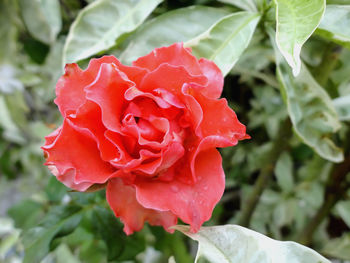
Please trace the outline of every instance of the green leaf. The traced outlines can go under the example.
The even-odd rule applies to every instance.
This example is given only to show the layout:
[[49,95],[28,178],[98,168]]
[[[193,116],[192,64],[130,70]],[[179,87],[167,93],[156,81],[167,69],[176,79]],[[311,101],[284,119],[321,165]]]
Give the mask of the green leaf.
[[291,70],[282,60],[277,69],[277,74],[281,84],[281,92],[287,106],[287,109],[295,131],[300,138],[323,158],[333,162],[340,162],[344,159],[342,149],[338,148],[331,139],[332,135],[340,129],[341,125],[338,119],[337,113],[329,96],[322,87],[320,87],[306,68],[302,63],[302,69],[300,73],[297,77],[293,77]]
[[[278,226],[276,227],[281,228],[284,226],[288,226],[292,224],[292,223],[295,219],[297,211],[296,211],[298,207],[297,200],[291,198],[283,200],[281,196],[279,201],[274,208],[273,213],[273,226]],[[263,207],[264,211],[263,211],[266,215],[266,209],[267,208]]]
[[318,34],[324,37],[344,46],[350,49],[350,5],[327,5],[325,14],[316,32]]
[[174,256],[171,256],[168,261],[168,263],[176,263]]
[[31,200],[23,200],[23,201],[17,204],[12,206],[8,211],[8,215],[13,219],[17,228],[26,229],[30,227],[32,227],[37,224],[38,220],[42,214],[42,208],[41,204]]
[[126,64],[130,64],[139,57],[145,55],[150,52],[155,48],[169,45],[178,42],[184,42],[196,37],[205,31],[217,21],[228,14],[230,13],[223,9],[200,6],[192,6],[190,7],[183,8],[168,12],[153,19],[143,25],[133,34],[127,47],[121,55],[121,60]]
[[20,8],[24,22],[28,30],[33,37],[47,44],[50,44],[54,42],[58,33],[60,32],[62,24],[61,19],[59,0],[30,0],[32,1],[24,0],[19,0]]
[[10,111],[10,114],[12,119],[18,127],[22,129],[23,130],[27,128],[28,118],[27,120],[26,115],[29,111],[29,110],[26,100],[25,102],[25,97],[24,93],[19,91],[16,91],[12,93],[14,94],[10,94],[5,97],[6,102],[7,106]]
[[14,20],[16,20],[17,16],[15,8],[15,1],[8,0],[0,1],[0,59],[0,63],[13,63],[16,55],[18,43],[17,42],[17,35],[18,31]]
[[28,38],[24,40],[23,41],[23,48],[25,52],[29,57],[31,60],[37,64],[42,64],[44,61],[49,51],[49,46],[43,43],[32,38]]
[[8,64],[5,64],[1,65],[0,63],[0,92],[5,94],[12,93],[17,90],[22,91],[24,87],[23,86],[22,82],[18,79],[18,70],[14,67]]
[[283,152],[277,161],[275,168],[275,173],[277,180],[278,185],[281,187],[284,192],[288,192],[292,191],[294,187],[293,170],[293,164],[292,160],[290,156],[287,152]]
[[51,176],[47,185],[45,189],[45,192],[47,196],[49,201],[58,203],[59,202],[61,201],[63,197],[67,192],[68,188],[63,184],[59,181],[57,179],[55,176]]
[[341,236],[343,237],[333,239],[327,241],[325,247],[322,249],[322,253],[326,254],[328,256],[333,257],[344,260],[350,260],[350,234],[348,233]]
[[19,239],[20,235],[20,231],[19,229],[15,229],[13,225],[11,220],[10,220],[6,217],[0,217],[0,256],[1,262],[14,262],[10,259],[14,259],[12,257],[16,248],[20,242]]
[[332,5],[332,4],[337,5],[350,5],[350,0],[327,0],[327,4]]
[[56,262],[59,263],[77,263],[82,262],[76,257],[75,257],[69,248],[66,244],[61,244],[55,251]]
[[325,0],[274,0],[277,6],[276,11],[276,17],[277,21],[276,28],[276,41],[279,49],[291,67],[292,67],[294,76],[299,74],[301,67],[301,63],[300,54],[302,46],[312,34],[319,24],[323,16],[325,10],[326,2]]
[[134,259],[136,255],[145,250],[145,240],[141,236],[136,233],[128,238],[123,232],[123,226],[113,214],[111,211],[104,208],[99,207],[94,209],[93,214],[93,221],[97,231],[105,242],[108,250],[108,261],[115,260],[130,260]]
[[79,249],[79,256],[80,262],[89,263],[106,262],[107,249],[103,241],[98,239],[98,236],[94,235],[94,233],[90,232],[90,227],[83,226],[87,223],[87,224],[97,224],[91,221],[93,217],[89,216],[93,214],[88,212],[85,216],[84,221],[78,226],[74,232],[69,235],[62,238],[62,243],[67,244],[71,248]]
[[350,121],[350,94],[348,95],[337,98],[333,100],[333,104],[337,112],[338,112],[339,118],[342,121]]
[[2,136],[7,140],[10,141],[18,143],[25,143],[26,141],[18,127],[16,125],[12,118],[11,113],[6,102],[5,97],[0,94],[0,127],[4,129],[4,132]]
[[215,62],[224,74],[225,75],[230,71],[248,45],[255,30],[256,26],[260,19],[260,15],[256,13],[247,12],[238,12],[227,16],[223,18],[206,31],[197,37],[185,43],[185,46],[192,48],[194,54],[198,57],[204,57]]
[[330,261],[311,249],[294,242],[286,242],[274,240],[259,233],[237,225],[229,225],[209,227],[203,227],[196,233],[189,233],[189,227],[177,225],[173,228],[182,232],[191,238],[199,242],[198,250],[195,262],[200,262],[204,259],[212,263],[265,263],[275,262],[292,263],[296,262],[301,263],[330,263]]
[[218,0],[221,2],[233,5],[239,8],[247,11],[251,11],[256,12],[257,10],[254,0],[244,0],[246,1],[238,0]]
[[[311,210],[314,210],[318,208],[322,205],[322,202],[324,194],[324,190],[323,185],[319,182],[320,178],[318,178],[313,181],[306,181],[302,183],[299,184],[296,189],[295,194],[300,200],[302,200],[303,204]],[[319,172],[319,168],[317,171]],[[319,174],[317,175],[321,177]],[[321,164],[320,167],[322,167]]]
[[36,263],[41,261],[47,254],[50,250],[50,245],[52,241],[58,234],[62,235],[66,235],[72,232],[76,227],[79,223],[82,217],[81,210],[74,207],[70,207],[66,205],[61,207],[58,207],[49,213],[44,220],[38,227],[32,228],[25,232],[23,237],[23,241],[25,252],[24,263]]
[[336,206],[336,210],[340,216],[350,229],[350,200],[348,201],[344,201],[338,202]]
[[68,63],[75,62],[107,49],[115,45],[117,39],[122,35],[136,29],[148,16],[162,0],[126,0],[122,1],[106,0],[98,0],[93,2],[81,11],[71,27],[64,47],[63,62]]

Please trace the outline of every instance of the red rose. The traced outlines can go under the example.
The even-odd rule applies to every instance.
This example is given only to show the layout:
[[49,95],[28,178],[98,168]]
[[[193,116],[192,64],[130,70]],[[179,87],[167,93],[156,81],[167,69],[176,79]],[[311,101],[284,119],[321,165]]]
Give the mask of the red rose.
[[240,140],[247,138],[244,125],[239,122],[234,112],[229,108],[225,99],[219,99],[223,86],[223,77],[217,66],[212,62],[202,58],[198,60],[181,44],[174,45],[157,49],[133,62],[133,66],[125,66],[112,56],[107,56],[97,59],[92,59],[87,69],[83,71],[75,64],[67,64],[65,73],[59,80],[56,87],[56,102],[64,119],[62,126],[46,137],[46,144],[42,147],[47,158],[46,164],[57,178],[67,186],[79,191],[85,191],[95,184],[107,184],[107,199],[116,216],[124,223],[124,230],[128,235],[143,228],[144,221],[148,221],[152,225],[161,225],[171,233],[170,227],[176,224],[178,218],[191,225],[191,231],[196,232],[204,222],[211,217],[212,210],[223,194],[225,182],[221,156],[215,147],[225,147],[235,145]]

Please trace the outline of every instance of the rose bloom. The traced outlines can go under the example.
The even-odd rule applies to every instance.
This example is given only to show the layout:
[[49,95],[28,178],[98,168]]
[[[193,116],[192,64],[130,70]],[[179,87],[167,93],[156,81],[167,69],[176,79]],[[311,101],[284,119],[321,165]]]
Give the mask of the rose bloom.
[[149,54],[134,61],[132,66],[125,66],[113,56],[107,56],[97,59],[92,59],[87,69],[82,71],[75,63],[66,65],[65,73],[59,80],[56,87],[56,103],[64,119],[63,124],[46,138],[46,143],[42,148],[47,159],[46,164],[57,179],[70,188],[80,191],[85,191],[106,184],[106,198],[111,208],[124,224],[124,233],[129,234],[141,230],[145,221],[152,225],[161,225],[169,232],[174,231],[170,227],[176,224],[178,218],[190,225],[192,233],[198,231],[204,221],[210,219],[213,209],[223,194],[225,182],[221,156],[216,148],[236,145],[238,141],[247,138],[245,126],[239,122],[233,110],[229,108],[225,99],[219,99],[223,88],[223,77],[221,71],[213,62],[203,58],[198,60],[191,54],[191,50],[178,43],[170,46],[156,49]]

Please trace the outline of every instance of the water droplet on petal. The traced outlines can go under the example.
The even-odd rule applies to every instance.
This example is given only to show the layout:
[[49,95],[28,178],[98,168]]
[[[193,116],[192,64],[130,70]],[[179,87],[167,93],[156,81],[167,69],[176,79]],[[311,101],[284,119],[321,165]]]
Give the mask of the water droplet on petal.
[[171,188],[171,190],[175,193],[177,193],[179,190],[177,186],[176,185],[172,185]]

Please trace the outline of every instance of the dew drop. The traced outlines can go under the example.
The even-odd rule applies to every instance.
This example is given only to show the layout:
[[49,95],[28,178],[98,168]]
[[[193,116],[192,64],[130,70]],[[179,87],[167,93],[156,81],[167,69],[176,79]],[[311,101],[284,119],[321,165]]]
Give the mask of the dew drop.
[[172,185],[171,188],[171,190],[175,193],[177,193],[179,190],[177,186],[176,185]]
[[208,186],[204,186],[203,188],[205,191],[208,190]]
[[197,177],[198,181],[202,180],[202,178],[203,177],[199,176]]

